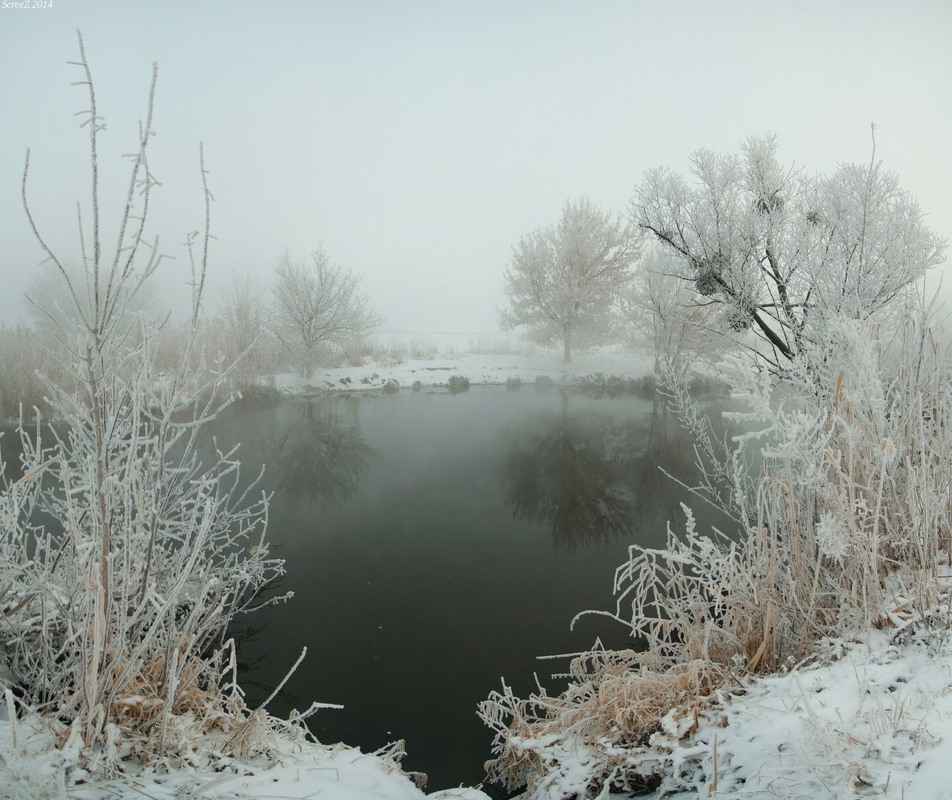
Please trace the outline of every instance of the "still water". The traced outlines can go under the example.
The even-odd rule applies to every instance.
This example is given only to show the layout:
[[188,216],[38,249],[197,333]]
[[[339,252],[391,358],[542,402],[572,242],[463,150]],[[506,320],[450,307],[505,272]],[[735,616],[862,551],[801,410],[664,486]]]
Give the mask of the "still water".
[[598,635],[609,646],[631,646],[623,627],[604,618],[585,617],[570,631],[569,622],[582,609],[613,609],[613,571],[626,557],[629,542],[661,546],[669,518],[677,526],[686,493],[660,471],[659,466],[691,483],[694,462],[690,440],[659,403],[630,396],[614,398],[478,386],[456,396],[443,391],[282,401],[274,405],[237,404],[209,427],[221,446],[241,441],[240,458],[246,467],[266,463],[265,487],[274,491],[268,533],[289,572],[277,590],[296,593],[288,603],[253,614],[238,632],[242,679],[252,706],[271,693],[306,646],[309,654],[269,709],[278,716],[316,701],[344,704],[344,710],[320,710],[309,725],[321,742],[343,741],[369,751],[403,738],[409,751],[403,767],[428,773],[430,790],[480,782],[492,737],[476,716],[476,704],[505,679],[519,694],[535,689],[534,673],[550,691],[560,688],[550,673],[565,670],[567,662],[537,660],[536,656],[585,650]]

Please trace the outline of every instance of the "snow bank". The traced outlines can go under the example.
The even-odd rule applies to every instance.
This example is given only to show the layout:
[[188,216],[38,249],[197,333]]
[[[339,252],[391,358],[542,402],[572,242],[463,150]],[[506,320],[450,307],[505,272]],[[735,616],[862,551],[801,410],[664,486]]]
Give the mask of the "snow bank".
[[396,759],[385,754],[368,754],[344,745],[325,746],[312,742],[281,741],[277,758],[240,763],[223,757],[214,764],[200,768],[178,766],[162,771],[138,770],[135,764],[127,765],[131,774],[113,780],[95,779],[77,767],[78,753],[71,748],[57,749],[48,730],[21,719],[12,723],[5,708],[0,721],[0,800],[40,800],[69,797],[78,800],[183,800],[224,800],[278,798],[287,799],[319,797],[323,800],[418,800],[425,797],[442,800],[489,800],[483,792],[469,788],[450,789],[426,795],[400,767]]
[[828,642],[819,663],[782,674],[749,681],[731,700],[701,716],[696,733],[682,740],[663,732],[654,736],[651,747],[669,753],[669,771],[655,798],[735,797],[739,796],[823,799],[868,796],[924,800],[952,797],[948,769],[952,748],[952,649],[947,631],[923,628],[890,634],[873,630],[866,642]]

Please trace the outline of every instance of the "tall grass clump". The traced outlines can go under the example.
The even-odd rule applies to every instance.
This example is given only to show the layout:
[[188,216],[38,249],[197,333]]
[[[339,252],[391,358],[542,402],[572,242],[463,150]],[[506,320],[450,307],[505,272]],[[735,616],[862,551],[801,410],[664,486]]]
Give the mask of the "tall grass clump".
[[218,752],[246,753],[254,749],[257,718],[246,710],[234,678],[234,649],[222,640],[234,616],[254,609],[258,592],[283,572],[283,563],[270,555],[266,539],[267,497],[243,478],[234,451],[219,452],[205,464],[198,460],[195,442],[200,430],[222,407],[221,391],[228,374],[206,368],[196,343],[209,244],[209,195],[203,156],[199,160],[205,211],[204,233],[190,234],[187,243],[193,271],[192,313],[176,360],[158,352],[157,325],[145,315],[127,313],[161,264],[157,240],[144,236],[151,194],[156,182],[147,157],[153,130],[155,68],[118,222],[115,246],[107,249],[101,216],[98,141],[103,126],[81,36],[77,80],[89,95],[83,119],[90,147],[90,207],[80,226],[81,274],[75,279],[44,238],[28,199],[29,151],[23,177],[23,200],[28,222],[50,266],[65,284],[72,308],[55,329],[49,355],[67,378],[63,383],[43,376],[44,391],[60,426],[21,425],[22,463],[0,492],[0,658],[20,688],[16,701],[6,686],[6,701],[20,716],[44,723],[57,745],[79,756],[80,775],[118,769],[132,758],[151,763],[176,758],[194,765]]
[[753,359],[736,355],[723,367],[744,410],[734,414],[742,432],[720,447],[684,390],[672,386],[674,405],[693,434],[704,478],[691,489],[698,502],[709,502],[728,512],[737,523],[730,535],[698,529],[688,506],[684,531],[669,529],[665,548],[634,546],[614,577],[616,608],[603,613],[629,628],[635,650],[607,651],[598,646],[571,661],[568,689],[553,697],[542,690],[522,700],[505,685],[480,705],[481,718],[495,731],[494,759],[486,765],[491,777],[512,787],[529,785],[533,796],[593,796],[610,787],[629,790],[661,785],[691,788],[666,759],[663,737],[681,738],[696,727],[698,711],[746,676],[789,668],[809,656],[824,637],[857,637],[872,627],[896,626],[914,617],[925,619],[945,592],[938,578],[952,546],[952,401],[947,354],[937,342],[926,313],[909,312],[895,338],[886,342],[874,325],[847,319],[830,322],[828,340],[795,358],[780,385]]

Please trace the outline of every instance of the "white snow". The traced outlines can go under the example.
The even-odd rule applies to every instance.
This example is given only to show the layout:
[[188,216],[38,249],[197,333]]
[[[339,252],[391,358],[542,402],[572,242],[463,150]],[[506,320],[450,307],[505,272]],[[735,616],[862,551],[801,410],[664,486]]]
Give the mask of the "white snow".
[[[949,763],[952,758],[952,643],[944,631],[922,629],[919,634],[912,623],[904,632],[872,630],[864,641],[826,643],[816,662],[782,674],[749,681],[740,690],[701,716],[695,734],[678,740],[684,728],[656,734],[653,745],[669,753],[669,770],[698,782],[698,789],[679,793],[676,780],[670,779],[651,797],[678,800],[690,798],[775,798],[821,800],[849,797],[873,797],[933,800],[952,797]],[[443,800],[487,800],[487,794],[472,788],[447,789],[427,796],[390,761],[341,745],[308,744],[295,753],[290,746],[274,763],[246,765],[233,772],[180,770],[161,775],[144,775],[121,782],[98,782],[72,787],[67,795],[57,794],[57,774],[62,776],[70,755],[44,747],[45,734],[18,723],[16,745],[12,740],[13,725],[0,721],[0,798],[72,797],[87,800],[200,798],[210,800],[245,798],[320,798],[324,800],[409,800],[426,796]],[[571,756],[569,742],[564,742],[563,774],[578,786],[576,773],[586,767],[583,750]],[[523,800],[562,798],[558,784]]]
[[748,682],[740,693],[701,717],[697,732],[683,740],[657,733],[652,744],[670,752],[671,775],[704,776],[695,790],[677,792],[677,780],[669,778],[655,794],[655,798],[746,797],[812,798],[874,797],[922,799],[952,797],[949,762],[952,757],[952,653],[945,620],[938,628],[915,630],[912,624],[903,632],[871,630],[864,641],[826,643],[816,664]]
[[241,764],[223,759],[213,767],[198,769],[178,766],[159,771],[135,773],[135,765],[130,765],[131,775],[109,780],[86,777],[76,771],[76,753],[68,749],[56,750],[47,731],[24,720],[12,724],[5,713],[0,721],[0,798],[7,800],[38,800],[69,797],[84,800],[185,800],[221,800],[278,798],[289,800],[319,797],[323,800],[410,800],[426,797],[442,800],[488,800],[484,792],[469,788],[450,789],[427,795],[390,759],[342,745],[326,746],[312,742],[284,742],[280,753],[270,761],[258,760]]

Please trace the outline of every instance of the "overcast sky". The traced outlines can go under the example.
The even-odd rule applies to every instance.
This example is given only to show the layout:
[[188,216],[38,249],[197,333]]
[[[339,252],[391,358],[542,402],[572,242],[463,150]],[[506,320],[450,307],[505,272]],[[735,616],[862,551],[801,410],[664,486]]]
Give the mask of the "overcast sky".
[[121,153],[131,150],[145,106],[152,61],[160,65],[150,166],[163,185],[153,197],[152,232],[161,235],[161,250],[177,257],[165,274],[170,293],[185,291],[184,234],[202,225],[197,143],[203,142],[214,196],[211,307],[234,273],[255,275],[264,295],[272,262],[286,250],[302,260],[322,241],[333,259],[363,276],[363,288],[386,321],[382,330],[411,333],[495,331],[512,244],[531,230],[556,222],[566,199],[586,195],[603,208],[623,213],[645,169],[663,164],[685,171],[689,154],[699,146],[734,153],[747,135],[778,133],[782,158],[817,172],[870,157],[870,122],[876,122],[877,154],[925,209],[930,226],[947,239],[952,233],[952,75],[952,4],[948,0],[781,2],[550,0],[393,2],[350,0],[154,2],[52,0],[47,8],[15,8],[12,0],[0,0],[0,322],[20,321],[23,294],[42,256],[29,231],[19,198],[24,152],[32,149],[29,193],[40,225],[67,261],[78,258],[75,202],[88,206],[86,141],[74,113],[85,107],[77,69],[65,63],[77,55],[76,29],[81,28],[107,130],[102,137],[105,215],[114,222],[125,179]]

